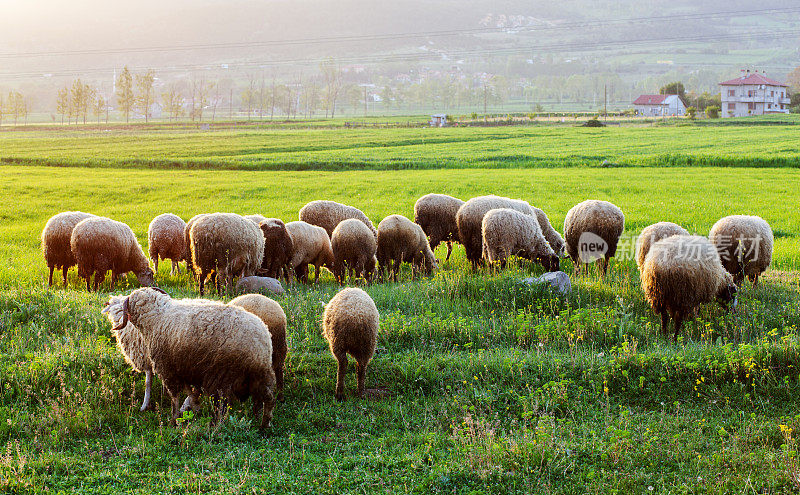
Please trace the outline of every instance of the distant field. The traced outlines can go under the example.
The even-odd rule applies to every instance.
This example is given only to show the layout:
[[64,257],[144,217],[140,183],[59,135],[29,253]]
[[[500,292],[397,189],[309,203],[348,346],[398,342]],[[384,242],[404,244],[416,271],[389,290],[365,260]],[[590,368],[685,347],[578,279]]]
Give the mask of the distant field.
[[[800,126],[783,123],[772,123],[768,118],[753,121],[753,126],[741,120],[710,123],[611,127],[592,129],[563,125],[511,127],[463,128],[318,129],[310,123],[307,129],[299,129],[293,124],[287,128],[207,131],[127,129],[112,125],[107,131],[84,131],[77,128],[56,133],[45,131],[0,133],[0,163],[58,166],[78,166],[124,168],[270,170],[382,170],[401,169],[595,167],[606,161],[623,166],[800,167]],[[793,115],[782,122],[794,122]]]

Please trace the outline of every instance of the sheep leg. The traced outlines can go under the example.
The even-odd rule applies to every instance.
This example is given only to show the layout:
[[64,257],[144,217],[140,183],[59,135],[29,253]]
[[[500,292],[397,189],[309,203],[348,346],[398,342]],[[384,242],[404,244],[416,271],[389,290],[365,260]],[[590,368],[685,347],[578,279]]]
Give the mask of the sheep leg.
[[358,393],[359,397],[363,398],[365,391],[365,384],[366,364],[368,363],[363,363],[359,361],[356,362],[357,375],[357,379]]
[[345,376],[347,368],[348,362],[347,354],[343,353],[335,358],[338,360],[337,383],[335,396],[336,400],[340,402],[344,400],[344,386]]
[[178,264],[173,260],[172,263],[171,275],[173,275],[177,272],[178,273],[180,273],[180,269]]
[[683,315],[675,315],[673,319],[674,319],[675,330],[674,333],[673,337],[673,341],[677,341],[681,328],[684,319]]
[[401,263],[400,259],[394,259],[394,264],[392,268],[393,276],[393,281],[398,283],[398,279],[400,271]]
[[86,276],[86,286],[87,292],[91,292],[91,286],[90,282],[91,278],[92,275],[90,274]]
[[53,283],[53,275],[55,266],[50,266],[49,269],[49,274],[48,287],[52,287]]
[[449,259],[451,255],[453,247],[452,245],[452,241],[447,241],[447,253],[446,260],[444,261],[449,261]]
[[754,289],[757,287],[759,278],[759,274],[756,274],[749,277],[751,282]]
[[154,272],[157,273],[158,271],[159,256],[157,254],[155,257],[151,257],[153,258],[154,266]]
[[225,420],[227,416],[229,407],[228,406],[228,399],[224,396],[218,397],[216,412],[214,424],[218,425],[222,424]]
[[276,380],[277,400],[283,403],[284,399],[284,370],[282,365],[274,369]]
[[604,278],[607,274],[609,263],[609,259],[611,259],[607,256],[603,259],[599,260],[600,269],[602,278],[603,276]]
[[[67,286],[67,277],[68,267],[66,266],[65,265],[62,269],[62,273],[64,285],[65,289]],[[51,278],[52,276],[52,270],[51,272]]]
[[667,312],[666,311],[662,311],[660,315],[661,317],[661,330],[663,335],[668,335],[669,316]]
[[95,293],[99,289],[99,285],[105,280],[105,273],[100,274],[102,273],[99,271],[95,272],[93,291],[94,289]]
[[139,411],[144,411],[148,409],[150,404],[151,396],[151,390],[153,371],[149,370],[145,372],[145,387],[144,398],[141,406]]
[[201,270],[199,278],[199,295],[202,296],[204,295],[204,287],[205,281],[207,274],[203,271]]

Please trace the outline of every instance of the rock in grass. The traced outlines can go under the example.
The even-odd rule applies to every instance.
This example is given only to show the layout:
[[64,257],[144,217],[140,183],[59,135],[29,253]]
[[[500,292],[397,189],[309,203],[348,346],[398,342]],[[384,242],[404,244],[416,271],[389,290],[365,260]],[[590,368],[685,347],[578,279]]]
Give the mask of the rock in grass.
[[264,294],[269,293],[276,295],[283,295],[285,292],[280,281],[271,277],[247,276],[249,277],[241,277],[236,286],[237,293],[241,294],[250,293],[260,293]]
[[571,282],[569,276],[563,271],[547,272],[539,277],[531,277],[522,279],[522,282],[529,285],[535,285],[548,284],[552,290],[558,293],[566,295],[571,292]]

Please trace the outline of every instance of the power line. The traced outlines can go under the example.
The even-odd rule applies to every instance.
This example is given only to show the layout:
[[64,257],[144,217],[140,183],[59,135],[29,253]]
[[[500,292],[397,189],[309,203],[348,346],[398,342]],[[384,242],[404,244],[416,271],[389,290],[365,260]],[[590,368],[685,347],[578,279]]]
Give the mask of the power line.
[[418,38],[462,35],[466,34],[517,33],[523,32],[558,31],[579,28],[605,27],[621,24],[686,20],[695,20],[724,17],[733,17],[769,14],[782,14],[800,12],[800,7],[788,7],[751,10],[689,14],[678,14],[659,16],[636,17],[610,20],[590,21],[579,21],[541,26],[478,28],[420,32],[328,37],[276,40],[169,46],[153,46],[149,47],[55,51],[0,53],[0,58],[17,58],[55,56],[98,55],[179,51],[213,50],[235,48],[249,48],[275,46],[303,45],[348,42],[391,40],[406,38]]

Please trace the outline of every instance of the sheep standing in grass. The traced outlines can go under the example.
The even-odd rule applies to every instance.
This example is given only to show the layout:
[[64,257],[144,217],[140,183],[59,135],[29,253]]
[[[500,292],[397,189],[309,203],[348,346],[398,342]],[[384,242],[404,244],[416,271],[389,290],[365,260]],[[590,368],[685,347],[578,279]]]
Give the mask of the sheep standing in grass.
[[544,236],[551,248],[558,257],[563,257],[566,249],[565,243],[562,237],[553,227],[544,211],[536,207],[532,207],[541,230]]
[[334,230],[342,221],[349,219],[355,219],[359,220],[365,224],[377,239],[377,232],[371,221],[362,211],[357,208],[332,201],[321,200],[318,200],[307,203],[299,212],[299,220],[324,228],[331,238]]
[[498,208],[509,208],[525,214],[534,215],[534,211],[526,201],[506,198],[492,195],[469,199],[458,211],[456,218],[460,241],[465,248],[467,258],[476,269],[482,258],[482,223],[484,215],[490,210]]
[[259,225],[265,240],[264,249],[264,256],[261,267],[266,276],[278,279],[283,275],[288,284],[291,270],[290,263],[294,253],[294,244],[291,236],[288,231],[284,222],[276,218],[270,218],[261,222]]
[[156,216],[151,222],[148,229],[148,249],[150,258],[154,264],[154,270],[157,274],[159,259],[170,259],[172,263],[172,267],[171,274],[179,270],[178,263],[183,260],[186,253],[186,248],[184,240],[184,231],[186,227],[186,223],[179,217],[173,214],[167,213]]
[[726,309],[729,302],[733,302],[735,307],[737,288],[731,277],[723,267],[715,247],[705,237],[682,235],[675,235],[659,241],[652,245],[642,267],[641,282],[646,299],[656,314],[661,315],[661,328],[663,333],[667,335],[670,316],[674,321],[675,326],[673,339],[677,338],[684,320],[695,313],[701,304],[712,302],[716,297]]
[[200,295],[204,295],[204,285],[206,277],[212,273],[216,273],[217,292],[221,291],[220,285],[224,282],[226,288],[232,289],[234,277],[254,275],[262,263],[264,252],[264,238],[262,232],[255,223],[236,214],[224,213],[206,214],[193,224],[190,231],[190,240],[193,264],[200,272],[198,281]]
[[217,411],[217,421],[224,419],[229,400],[237,399],[241,402],[252,396],[255,417],[261,416],[261,428],[269,425],[275,403],[275,376],[272,367],[272,346],[270,332],[259,317],[237,306],[208,301],[174,300],[160,289],[137,289],[124,299],[122,320],[114,329],[122,329],[130,322],[139,330],[145,341],[155,373],[160,377],[172,401],[172,423],[175,424],[181,409],[180,394],[186,391],[194,396],[199,392],[220,399]]
[[770,266],[772,259],[774,238],[772,230],[768,223],[759,216],[732,215],[721,219],[715,223],[709,234],[709,239],[716,247],[726,270],[734,276],[734,281],[740,285],[746,275],[752,283],[753,287],[757,287],[759,276]]
[[501,208],[491,210],[484,215],[482,223],[482,231],[484,255],[490,264],[500,263],[501,268],[505,268],[507,258],[512,255],[540,263],[549,272],[559,270],[559,258],[546,240],[536,217],[511,209]]
[[49,276],[48,285],[52,287],[54,269],[62,269],[64,287],[67,287],[67,273],[69,268],[77,264],[70,242],[73,229],[79,222],[94,215],[77,211],[67,211],[55,215],[48,220],[41,234],[41,248],[47,265],[49,269]]
[[379,315],[376,305],[370,296],[362,290],[357,288],[346,288],[335,295],[326,306],[323,315],[323,335],[328,342],[331,352],[338,362],[337,381],[335,397],[339,401],[344,400],[344,381],[348,362],[347,353],[355,359],[358,379],[358,396],[364,397],[366,368],[373,356],[376,347],[379,324]]
[[186,224],[184,231],[184,240],[185,250],[183,258],[186,260],[187,267],[189,271],[196,276],[195,269],[192,260],[191,248],[190,231],[195,222],[207,214],[198,214],[191,218]]
[[358,219],[348,219],[343,221],[336,227],[331,238],[331,244],[334,257],[334,273],[339,283],[344,284],[347,270],[351,279],[355,277],[363,276],[366,281],[370,282],[376,263],[377,240],[367,226]]
[[652,245],[661,240],[674,235],[689,235],[689,232],[681,226],[671,222],[659,222],[644,228],[636,241],[636,262],[639,269],[641,271],[646,257]]
[[272,349],[272,367],[275,374],[278,400],[283,402],[284,390],[284,366],[288,351],[286,335],[287,320],[285,312],[277,302],[260,294],[245,294],[232,300],[229,304],[240,307],[258,316],[267,327],[271,335]]
[[378,226],[377,250],[376,256],[384,276],[389,272],[396,283],[402,261],[412,263],[414,278],[420,270],[429,276],[437,266],[437,262],[427,238],[421,226],[400,215],[390,215],[381,221]]
[[[442,241],[447,243],[447,251],[446,262],[450,258],[452,250],[452,241],[459,241],[459,236],[456,216],[459,209],[465,202],[449,195],[439,194],[428,194],[418,199],[414,206],[414,222],[421,226],[426,235],[430,238],[430,247],[433,251]],[[380,236],[380,224],[378,230]]]
[[592,262],[599,258],[601,270],[604,276],[607,271],[610,258],[615,256],[619,239],[624,229],[624,214],[618,207],[607,201],[587,200],[575,206],[568,211],[564,223],[564,233],[567,253],[573,261],[578,273],[583,264]]
[[318,281],[321,267],[324,266],[333,273],[334,267],[334,257],[329,236],[323,228],[301,221],[286,223],[286,228],[293,241],[293,253],[290,265],[300,280],[304,283],[308,283],[308,264],[315,265],[315,283]]
[[128,272],[133,272],[142,286],[154,286],[154,274],[143,251],[130,227],[126,224],[103,217],[91,217],[83,220],[76,225],[72,232],[70,244],[78,265],[79,276],[86,279],[87,290],[91,290],[90,279],[94,273],[94,291],[98,290],[99,286],[105,279],[106,272],[112,270],[112,292],[118,278]]

